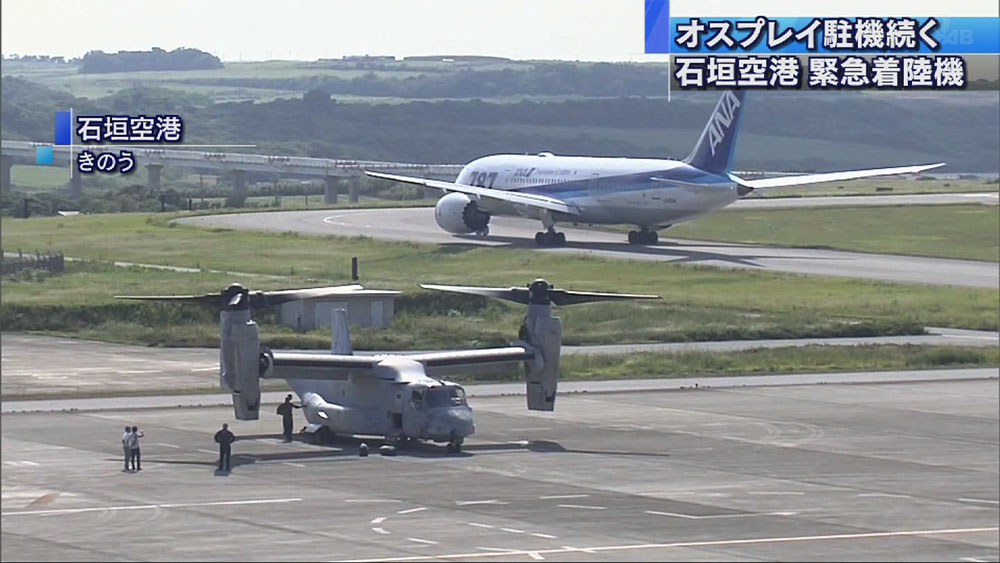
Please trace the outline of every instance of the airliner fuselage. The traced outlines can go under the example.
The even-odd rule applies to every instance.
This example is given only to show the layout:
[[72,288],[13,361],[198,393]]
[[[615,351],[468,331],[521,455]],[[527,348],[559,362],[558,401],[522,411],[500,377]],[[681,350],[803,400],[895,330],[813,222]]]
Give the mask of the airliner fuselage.
[[739,199],[737,184],[725,176],[705,172],[679,161],[660,159],[610,158],[541,155],[492,155],[475,160],[466,165],[456,179],[456,183],[492,189],[555,197],[575,207],[579,214],[572,215],[486,198],[480,200],[480,206],[487,212],[501,214],[512,209],[520,215],[545,221],[544,215],[549,212],[555,220],[594,224],[631,224],[647,229],[658,229],[714,211]]

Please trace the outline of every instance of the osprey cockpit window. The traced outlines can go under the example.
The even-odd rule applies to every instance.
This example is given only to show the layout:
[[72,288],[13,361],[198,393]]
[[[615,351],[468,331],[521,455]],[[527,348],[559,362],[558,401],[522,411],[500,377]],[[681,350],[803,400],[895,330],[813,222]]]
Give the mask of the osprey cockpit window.
[[415,389],[412,391],[411,400],[413,405],[417,408],[422,408],[424,403],[424,389]]
[[428,390],[426,395],[427,405],[433,408],[440,407],[463,406],[467,404],[464,390],[460,387],[454,386],[442,386],[433,388]]

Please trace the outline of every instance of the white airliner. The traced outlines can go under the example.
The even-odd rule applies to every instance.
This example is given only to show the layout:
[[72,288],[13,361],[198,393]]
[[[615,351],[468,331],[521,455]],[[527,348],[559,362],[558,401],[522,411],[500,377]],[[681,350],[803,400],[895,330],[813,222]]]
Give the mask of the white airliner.
[[368,171],[369,176],[435,188],[449,192],[436,203],[435,218],[441,228],[450,233],[488,235],[490,215],[513,215],[539,219],[545,230],[535,234],[536,244],[544,246],[565,245],[565,234],[554,231],[557,221],[592,224],[626,224],[638,226],[628,234],[629,244],[654,244],[658,241],[657,231],[722,208],[757,189],[791,186],[896,174],[916,173],[938,167],[945,163],[801,175],[753,180],[741,179],[730,172],[746,91],[726,90],[722,95],[690,155],[682,161],[663,159],[606,158],[577,156],[556,156],[550,153],[534,155],[491,155],[472,161],[463,168],[454,183]]

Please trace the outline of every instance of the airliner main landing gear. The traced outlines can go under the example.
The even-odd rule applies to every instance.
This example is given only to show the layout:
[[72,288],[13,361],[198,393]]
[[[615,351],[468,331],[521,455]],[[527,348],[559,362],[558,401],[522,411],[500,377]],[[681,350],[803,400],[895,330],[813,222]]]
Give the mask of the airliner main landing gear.
[[632,245],[655,245],[658,241],[658,235],[656,231],[650,231],[644,227],[639,231],[630,231],[628,234],[628,242]]
[[566,242],[565,233],[555,231],[551,226],[547,231],[541,231],[535,234],[535,241],[538,246],[565,246]]
[[484,238],[488,236],[489,234],[489,228],[490,227],[486,226],[485,227],[479,230],[475,231],[475,236],[479,238]]

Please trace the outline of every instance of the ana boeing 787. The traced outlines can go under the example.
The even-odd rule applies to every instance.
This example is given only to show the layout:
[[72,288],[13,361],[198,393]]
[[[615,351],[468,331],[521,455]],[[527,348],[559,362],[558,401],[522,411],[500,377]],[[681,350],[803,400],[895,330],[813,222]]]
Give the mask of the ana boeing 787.
[[745,99],[745,90],[728,90],[723,92],[692,152],[685,160],[557,156],[547,152],[534,155],[491,155],[468,163],[453,182],[366,171],[369,176],[444,190],[446,194],[435,205],[435,220],[448,233],[488,235],[490,216],[495,215],[513,215],[539,219],[544,229],[535,235],[536,244],[544,246],[565,245],[565,234],[554,230],[557,222],[636,225],[637,229],[628,233],[630,244],[654,244],[658,241],[657,231],[720,209],[759,189],[802,185],[886,175],[916,173],[938,167],[944,163],[800,175],[751,180],[738,177],[730,172]]

